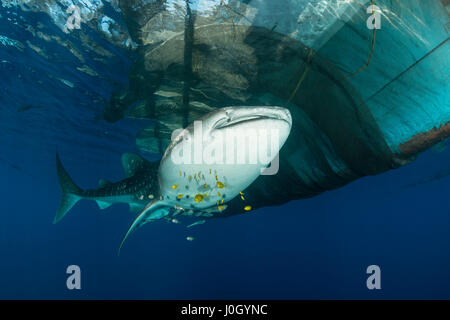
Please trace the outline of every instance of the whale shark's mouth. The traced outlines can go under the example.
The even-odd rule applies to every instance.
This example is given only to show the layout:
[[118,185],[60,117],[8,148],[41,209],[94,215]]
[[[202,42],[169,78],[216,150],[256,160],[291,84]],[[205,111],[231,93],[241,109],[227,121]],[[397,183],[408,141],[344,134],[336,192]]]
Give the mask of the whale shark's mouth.
[[239,125],[256,121],[265,120],[285,121],[291,128],[292,120],[290,112],[287,109],[279,107],[260,107],[250,108],[238,107],[234,108],[232,107],[228,108],[224,111],[224,116],[216,121],[213,126],[214,129],[221,129],[230,128]]

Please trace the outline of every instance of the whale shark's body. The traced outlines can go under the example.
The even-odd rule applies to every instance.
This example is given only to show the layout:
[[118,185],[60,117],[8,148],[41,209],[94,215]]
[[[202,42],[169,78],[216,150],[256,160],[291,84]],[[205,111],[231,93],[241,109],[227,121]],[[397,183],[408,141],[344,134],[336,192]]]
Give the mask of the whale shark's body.
[[[121,158],[127,175],[125,180],[115,183],[100,181],[100,189],[83,191],[73,183],[57,156],[57,172],[63,192],[63,197],[55,219],[55,223],[59,221],[77,201],[83,198],[95,200],[102,209],[114,203],[121,202],[129,203],[131,208],[141,208],[147,204],[131,225],[122,242],[120,248],[132,232],[147,222],[164,218],[172,212],[176,213],[185,212],[189,214],[195,213],[212,216],[210,212],[220,212],[226,208],[226,203],[242,193],[263,171],[276,156],[291,132],[292,120],[290,113],[287,109],[279,107],[227,107],[211,112],[195,123],[175,135],[160,162],[151,163],[136,154],[126,154]],[[257,144],[255,140],[238,140],[246,133],[262,133],[268,133],[267,141]],[[252,150],[257,152],[259,156],[265,155],[261,161],[252,161]],[[195,124],[201,125],[201,133],[196,132],[197,128]],[[240,151],[242,158],[238,160]],[[245,144],[244,148],[238,144]]]
[[66,214],[80,199],[95,200],[101,209],[105,209],[115,203],[127,203],[132,211],[139,211],[143,209],[147,203],[153,199],[155,193],[158,189],[157,174],[157,170],[159,166],[159,161],[155,162],[149,162],[137,154],[129,153],[125,153],[122,157],[122,162],[126,178],[118,182],[113,183],[105,180],[99,180],[99,189],[84,190],[80,189],[72,180],[64,168],[58,155],[56,157],[56,164],[58,177],[63,193],[61,202],[53,223],[59,222]]

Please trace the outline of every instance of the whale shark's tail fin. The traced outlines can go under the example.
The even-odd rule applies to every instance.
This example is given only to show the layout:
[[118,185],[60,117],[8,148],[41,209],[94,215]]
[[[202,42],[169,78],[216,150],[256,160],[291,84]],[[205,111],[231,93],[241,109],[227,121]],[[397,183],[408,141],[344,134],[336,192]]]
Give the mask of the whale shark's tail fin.
[[123,238],[118,251],[118,255],[120,255],[121,250],[126,240],[132,232],[133,232],[137,229],[146,223],[151,221],[160,219],[166,217],[170,212],[170,208],[162,200],[155,199],[146,206],[138,215],[129,228],[127,232]]
[[62,198],[56,215],[53,222],[55,224],[60,221],[73,206],[81,199],[80,195],[82,191],[72,180],[64,168],[57,153],[56,156],[56,163],[57,173],[59,181],[62,191]]

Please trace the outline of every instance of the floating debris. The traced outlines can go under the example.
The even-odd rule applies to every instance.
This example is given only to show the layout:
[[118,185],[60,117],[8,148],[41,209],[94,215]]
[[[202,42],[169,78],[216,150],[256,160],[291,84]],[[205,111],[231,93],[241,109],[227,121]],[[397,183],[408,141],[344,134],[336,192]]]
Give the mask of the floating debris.
[[175,224],[179,224],[180,222],[178,219],[174,218],[173,219],[172,217],[171,222]]
[[191,236],[187,236],[186,239],[188,241],[193,241],[195,238]]

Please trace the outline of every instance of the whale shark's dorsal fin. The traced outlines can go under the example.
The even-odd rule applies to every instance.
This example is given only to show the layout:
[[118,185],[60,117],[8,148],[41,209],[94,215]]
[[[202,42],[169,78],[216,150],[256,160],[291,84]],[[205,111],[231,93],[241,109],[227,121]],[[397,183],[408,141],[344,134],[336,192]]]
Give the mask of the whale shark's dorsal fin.
[[134,153],[124,153],[122,156],[122,165],[126,174],[126,177],[130,177],[134,176],[137,172],[144,170],[145,168],[151,164],[151,163],[139,155]]
[[168,205],[159,199],[155,199],[146,206],[138,215],[130,226],[121,243],[118,252],[119,256],[124,243],[131,233],[132,233],[137,229],[148,222],[154,220],[158,220],[163,218],[169,214],[171,208],[167,206]]

